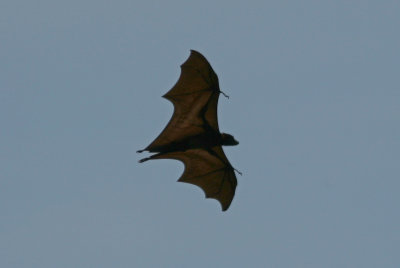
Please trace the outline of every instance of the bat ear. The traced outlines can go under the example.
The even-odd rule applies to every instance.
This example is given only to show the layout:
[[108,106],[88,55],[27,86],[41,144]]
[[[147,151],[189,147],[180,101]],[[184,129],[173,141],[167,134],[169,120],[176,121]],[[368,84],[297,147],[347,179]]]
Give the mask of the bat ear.
[[231,146],[238,145],[239,143],[232,135],[224,133],[221,133],[222,141],[222,145]]

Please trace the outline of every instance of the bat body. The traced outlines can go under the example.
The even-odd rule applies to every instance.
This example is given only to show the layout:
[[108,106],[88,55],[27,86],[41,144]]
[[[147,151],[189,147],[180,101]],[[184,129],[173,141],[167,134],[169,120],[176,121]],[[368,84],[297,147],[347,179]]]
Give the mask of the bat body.
[[183,174],[178,181],[194,184],[203,189],[207,198],[214,198],[220,202],[223,211],[227,210],[232,202],[237,184],[235,170],[229,162],[222,149],[222,145],[232,146],[239,144],[231,134],[220,133],[217,116],[217,107],[220,90],[217,76],[206,58],[197,51],[191,50],[190,56],[181,66],[181,74],[175,86],[163,96],[174,104],[173,116],[161,134],[147,147],[137,152],[147,151],[155,154],[140,160],[140,163],[154,159],[174,159],[182,161],[185,167]]

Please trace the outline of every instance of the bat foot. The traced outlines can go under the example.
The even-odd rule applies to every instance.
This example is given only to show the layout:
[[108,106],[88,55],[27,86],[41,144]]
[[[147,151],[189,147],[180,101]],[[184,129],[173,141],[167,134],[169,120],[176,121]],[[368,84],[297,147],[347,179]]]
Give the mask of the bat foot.
[[151,159],[150,157],[146,157],[148,158],[144,158],[138,161],[140,163],[142,163]]
[[229,95],[225,94],[224,92],[220,90],[219,92],[222,93],[225,97],[229,99]]
[[242,176],[242,172],[238,170],[235,168],[233,168],[236,172]]
[[136,151],[137,153],[141,153],[146,150],[143,150],[145,149]]

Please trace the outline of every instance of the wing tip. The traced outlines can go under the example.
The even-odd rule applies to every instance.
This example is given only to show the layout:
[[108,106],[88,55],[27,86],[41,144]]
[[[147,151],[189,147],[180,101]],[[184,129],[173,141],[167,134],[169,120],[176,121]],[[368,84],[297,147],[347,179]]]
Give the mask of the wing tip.
[[222,209],[223,212],[227,211],[229,207],[229,206],[230,205],[226,206],[221,205]]
[[[188,59],[191,57],[197,57],[195,56],[199,57],[204,61],[208,63],[208,66],[209,64],[211,68],[212,68],[210,64],[204,55],[196,50],[192,49],[190,49],[190,55]],[[182,66],[184,63],[181,65]]]
[[196,50],[192,49],[190,49],[190,53],[193,54],[191,53],[196,54],[197,53],[198,54],[202,54],[200,53]]
[[[221,206],[222,211],[224,212],[228,210],[233,200],[234,195],[233,195],[231,200],[227,203],[222,200],[221,200],[216,196],[207,194],[205,190],[203,188],[199,187],[203,192],[205,196],[205,199],[213,199],[219,202]],[[189,184],[193,184],[191,182],[185,181],[182,177],[178,179],[177,182],[181,182]]]
[[222,211],[227,211],[230,206],[232,201],[233,201],[233,197],[232,195],[232,199],[227,201],[228,200],[223,200],[219,198],[218,197],[218,196],[207,195],[207,193],[205,199],[213,199],[219,202],[221,206]]
[[214,199],[220,203],[222,212],[224,212],[228,210],[230,206],[232,201],[233,201],[233,197],[228,203],[223,203],[223,201],[222,201],[216,197],[210,196],[206,196],[206,199]]

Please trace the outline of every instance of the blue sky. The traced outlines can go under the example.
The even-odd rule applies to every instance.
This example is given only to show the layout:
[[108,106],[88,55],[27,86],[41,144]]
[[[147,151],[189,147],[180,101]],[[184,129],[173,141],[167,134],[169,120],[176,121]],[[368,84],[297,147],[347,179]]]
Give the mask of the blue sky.
[[[398,1],[112,1],[19,1],[3,0],[0,5],[0,267],[10,267],[273,267],[400,267],[400,217],[398,208],[400,181],[400,79],[400,36],[398,31],[400,6]],[[189,55],[190,49],[196,49],[205,55],[218,75],[221,88],[231,99],[220,98],[219,123],[222,131],[234,134],[240,145],[224,149],[232,164],[244,174],[238,177],[237,193],[229,210],[223,213],[215,200],[205,199],[201,190],[194,186],[176,182],[183,169],[181,162],[169,160],[136,163],[142,157],[134,152],[148,145],[162,130],[172,114],[172,104],[160,97],[171,88],[179,77],[179,66]]]

